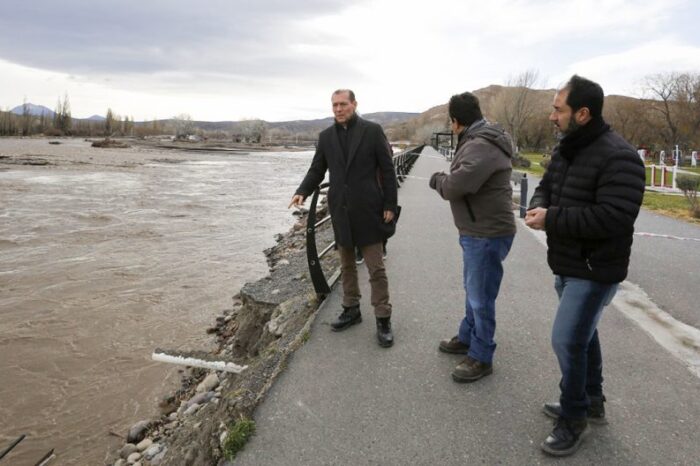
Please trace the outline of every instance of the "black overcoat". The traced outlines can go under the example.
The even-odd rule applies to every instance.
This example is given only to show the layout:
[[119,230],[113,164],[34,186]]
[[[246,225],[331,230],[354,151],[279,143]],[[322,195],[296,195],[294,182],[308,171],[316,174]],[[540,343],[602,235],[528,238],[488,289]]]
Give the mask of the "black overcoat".
[[382,242],[386,236],[386,228],[382,228],[384,210],[396,212],[397,204],[397,185],[390,146],[380,125],[357,117],[347,142],[348,150],[347,161],[343,152],[335,124],[320,133],[316,151],[311,166],[296,193],[308,197],[323,180],[328,169],[330,185],[327,198],[337,245],[344,247],[362,246]]

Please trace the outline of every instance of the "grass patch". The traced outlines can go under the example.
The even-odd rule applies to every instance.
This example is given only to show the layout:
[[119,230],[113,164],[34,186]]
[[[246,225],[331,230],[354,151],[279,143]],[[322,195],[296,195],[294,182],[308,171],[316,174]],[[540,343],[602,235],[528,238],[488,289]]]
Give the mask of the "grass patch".
[[240,388],[236,390],[227,394],[226,397],[231,399],[235,399],[240,397],[244,395],[248,390],[244,388]]
[[[662,174],[662,170],[656,169],[654,178],[654,186],[661,186]],[[665,179],[664,186],[671,186],[673,181],[672,171],[668,169],[665,173]],[[648,186],[652,185],[651,174],[651,170],[650,166],[645,166],[645,173],[646,185]]]
[[223,446],[223,452],[226,459],[230,461],[234,460],[238,452],[243,449],[243,448],[249,439],[255,432],[255,422],[246,418],[242,418],[229,427],[229,431]]
[[545,154],[540,153],[522,152],[521,151],[520,156],[527,159],[531,162],[531,166],[528,168],[519,167],[514,170],[523,171],[533,175],[541,178],[546,170],[539,164],[545,159]]
[[646,191],[644,195],[642,206],[648,209],[667,216],[697,224],[700,224],[700,219],[693,218],[690,212],[688,203],[684,196],[680,195],[671,195]]

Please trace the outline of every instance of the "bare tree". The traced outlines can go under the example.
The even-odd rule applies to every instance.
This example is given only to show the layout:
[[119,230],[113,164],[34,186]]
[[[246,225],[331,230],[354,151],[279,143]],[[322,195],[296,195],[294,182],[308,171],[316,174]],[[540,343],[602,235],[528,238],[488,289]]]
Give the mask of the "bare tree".
[[494,115],[497,121],[502,124],[512,137],[515,150],[519,147],[520,139],[523,128],[530,118],[535,114],[536,108],[536,104],[533,91],[533,87],[539,82],[539,75],[538,71],[530,69],[522,72],[514,77],[509,78],[505,86],[494,102]]
[[664,124],[663,128],[660,135],[665,143],[672,146],[678,143],[679,123],[679,113],[674,101],[677,83],[680,74],[675,72],[651,75],[646,78],[646,90],[652,100],[651,108],[660,116]]
[[537,105],[537,110],[524,124],[519,135],[519,148],[527,148],[528,150],[545,151],[552,147],[555,143],[555,132],[552,124],[548,118],[548,108],[544,105]]
[[699,142],[698,138],[700,135],[700,74],[696,73],[683,73],[678,78],[675,88],[674,96],[678,109],[680,123],[679,130],[683,144],[695,144]]
[[112,135],[115,130],[115,121],[114,114],[111,108],[108,108],[106,114],[105,118],[104,127],[105,136],[108,137]]
[[26,136],[30,135],[32,127],[32,121],[33,117],[31,113],[30,107],[25,96],[23,101],[22,110],[22,135]]
[[69,135],[72,133],[72,119],[68,94],[66,93],[63,100],[63,102],[59,96],[54,116],[54,127],[60,134]]
[[185,113],[183,113],[173,117],[173,121],[175,128],[176,138],[186,138],[193,133],[195,128],[194,124],[190,115]]
[[655,146],[658,141],[655,135],[659,133],[659,126],[654,120],[654,116],[651,112],[650,103],[641,100],[623,96],[611,96],[605,99],[604,114],[605,119],[618,133],[635,146],[651,148]]
[[700,73],[687,73],[671,72],[647,76],[645,89],[647,94],[651,99],[651,107],[660,120],[659,131],[664,143],[668,146],[697,144],[700,136]]
[[238,131],[244,142],[255,143],[260,143],[266,135],[266,125],[264,121],[256,118],[248,118],[239,122],[238,127]]

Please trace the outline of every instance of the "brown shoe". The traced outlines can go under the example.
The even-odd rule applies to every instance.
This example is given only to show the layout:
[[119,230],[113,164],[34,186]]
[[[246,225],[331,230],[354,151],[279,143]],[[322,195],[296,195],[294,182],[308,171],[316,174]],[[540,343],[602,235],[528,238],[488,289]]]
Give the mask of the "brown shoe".
[[469,345],[464,344],[459,340],[458,335],[449,340],[442,340],[439,344],[439,349],[441,352],[455,354],[467,354],[469,349]]
[[473,382],[492,373],[492,365],[481,362],[469,356],[467,356],[454,370],[452,373],[452,377],[455,382],[464,383]]

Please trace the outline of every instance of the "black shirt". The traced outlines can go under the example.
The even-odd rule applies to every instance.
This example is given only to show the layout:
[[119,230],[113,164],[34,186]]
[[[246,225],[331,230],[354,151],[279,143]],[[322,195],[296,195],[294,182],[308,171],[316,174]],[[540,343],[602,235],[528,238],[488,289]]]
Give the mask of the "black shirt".
[[349,157],[349,147],[348,142],[350,139],[356,125],[357,120],[357,116],[354,114],[347,122],[346,126],[336,122],[335,125],[336,130],[340,143],[345,161],[347,161]]

